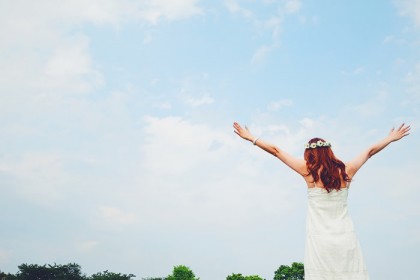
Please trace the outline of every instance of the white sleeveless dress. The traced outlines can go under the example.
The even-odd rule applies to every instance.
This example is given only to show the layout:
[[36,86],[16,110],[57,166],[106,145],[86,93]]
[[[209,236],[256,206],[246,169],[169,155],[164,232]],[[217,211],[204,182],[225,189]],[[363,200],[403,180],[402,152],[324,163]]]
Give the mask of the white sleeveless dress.
[[314,188],[308,188],[308,205],[305,255],[304,262],[305,280],[369,280],[368,274],[362,254],[361,248],[355,233],[353,224],[351,218],[348,213],[347,201],[348,195],[348,188],[344,188],[338,191],[334,190],[329,193],[324,189],[316,187]]

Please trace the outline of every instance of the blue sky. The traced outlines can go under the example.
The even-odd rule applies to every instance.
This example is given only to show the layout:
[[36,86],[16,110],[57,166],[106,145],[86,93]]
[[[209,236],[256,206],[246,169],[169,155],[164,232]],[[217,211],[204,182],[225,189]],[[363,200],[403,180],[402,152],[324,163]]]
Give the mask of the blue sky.
[[238,138],[232,131],[233,120],[245,124],[257,135],[301,158],[306,140],[319,136],[331,140],[336,155],[346,161],[386,135],[390,128],[404,121],[412,125],[412,134],[371,159],[355,178],[349,199],[350,209],[372,279],[410,279],[420,257],[419,181],[416,175],[419,167],[420,49],[420,0],[339,2],[335,1],[265,0],[231,0],[209,1],[188,0],[90,1],[0,1],[0,189],[2,196],[0,243],[0,269],[14,274],[21,263],[78,263],[87,274],[105,270],[136,274],[137,278],[168,275],[176,264],[188,265],[202,280],[224,279],[231,273],[261,276],[270,280],[280,265],[303,260],[305,228],[306,194],[304,181],[270,156]]

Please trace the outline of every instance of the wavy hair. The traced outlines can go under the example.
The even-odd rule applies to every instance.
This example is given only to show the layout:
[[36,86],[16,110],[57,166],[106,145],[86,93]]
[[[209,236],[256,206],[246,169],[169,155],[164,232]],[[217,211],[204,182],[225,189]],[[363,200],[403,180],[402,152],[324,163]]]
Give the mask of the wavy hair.
[[[335,157],[334,153],[330,147],[318,147],[316,148],[309,148],[305,149],[304,156],[308,172],[307,176],[311,175],[315,183],[316,182],[321,181],[326,190],[330,193],[333,189],[338,190],[341,188],[341,181],[349,182],[352,180],[348,175],[345,170],[345,165],[342,161]],[[307,143],[315,143],[320,140],[325,142],[325,140],[318,138],[313,138]]]

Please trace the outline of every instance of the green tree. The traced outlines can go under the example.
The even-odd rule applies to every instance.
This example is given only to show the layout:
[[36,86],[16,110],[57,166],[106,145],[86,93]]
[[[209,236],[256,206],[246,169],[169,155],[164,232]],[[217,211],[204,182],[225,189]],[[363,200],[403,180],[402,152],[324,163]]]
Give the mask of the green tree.
[[31,264],[31,265],[26,264],[22,264],[18,266],[19,270],[16,276],[16,280],[83,280],[84,276],[82,275],[80,265],[73,263],[72,265],[71,263],[66,265],[43,265],[43,266]]
[[110,272],[106,270],[107,271],[101,272],[99,272],[87,278],[87,280],[132,280],[133,277],[135,277],[135,275],[131,274],[128,275],[124,274]]
[[283,265],[282,264],[276,272],[275,270],[274,280],[304,280],[304,267],[303,263],[293,262],[291,266]]
[[174,267],[172,274],[167,277],[166,280],[199,280],[199,278],[195,278],[195,274],[193,272],[190,268],[183,265],[179,265]]
[[242,274],[238,273],[240,274],[236,274],[232,273],[234,274],[227,276],[226,280],[245,280],[245,278]]
[[266,280],[257,275],[252,275],[250,276],[245,276],[245,280]]
[[226,280],[266,280],[257,275],[247,276],[243,276],[243,275],[239,273],[240,274],[234,274],[227,276]]
[[7,274],[1,271],[0,272],[0,280],[16,280],[17,278],[16,276],[9,273],[7,273]]

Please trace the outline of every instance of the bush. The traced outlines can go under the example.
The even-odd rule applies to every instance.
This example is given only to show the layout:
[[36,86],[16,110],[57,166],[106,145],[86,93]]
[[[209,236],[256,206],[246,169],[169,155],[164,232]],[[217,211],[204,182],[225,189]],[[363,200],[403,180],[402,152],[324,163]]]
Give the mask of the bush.
[[248,276],[244,276],[241,274],[234,274],[227,276],[226,280],[266,280],[257,275]]
[[166,280],[199,280],[199,278],[195,278],[195,274],[193,272],[190,268],[183,265],[179,265],[174,267],[172,274],[167,277]]

